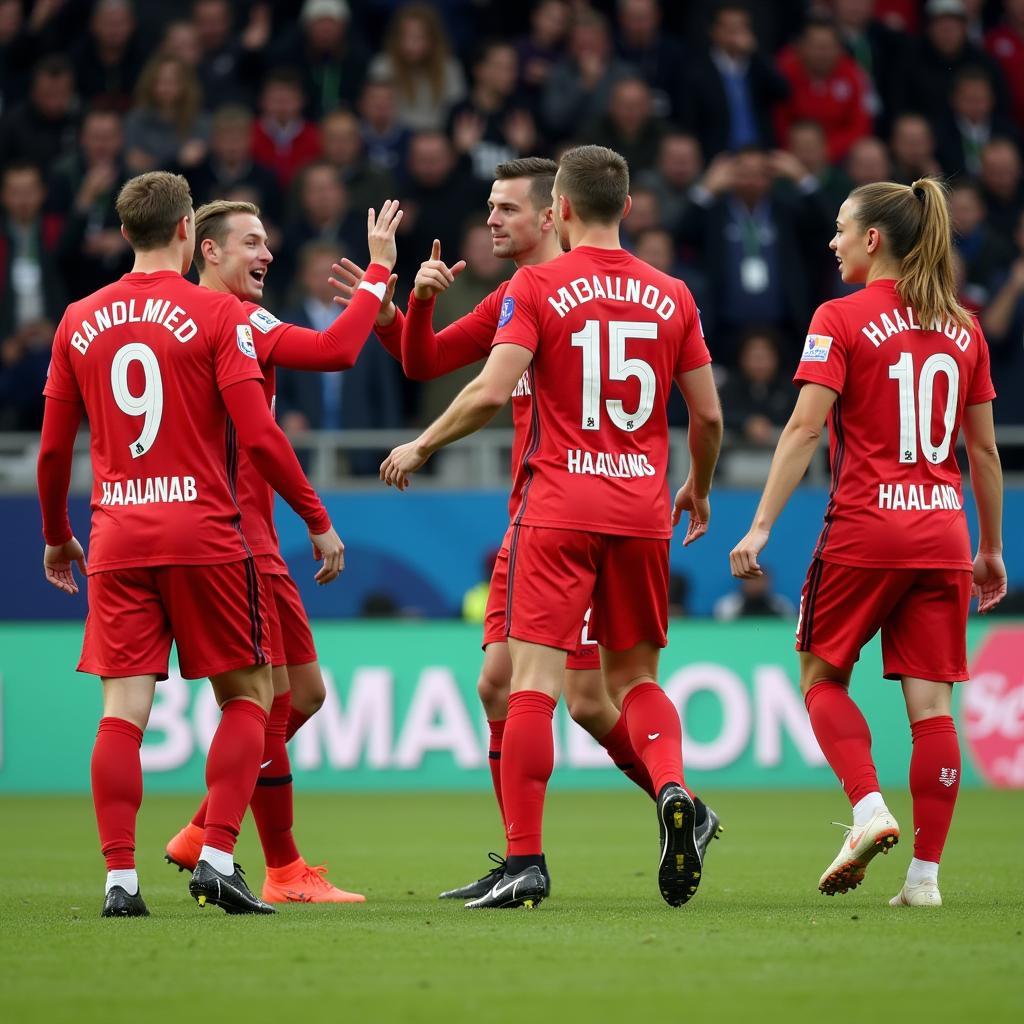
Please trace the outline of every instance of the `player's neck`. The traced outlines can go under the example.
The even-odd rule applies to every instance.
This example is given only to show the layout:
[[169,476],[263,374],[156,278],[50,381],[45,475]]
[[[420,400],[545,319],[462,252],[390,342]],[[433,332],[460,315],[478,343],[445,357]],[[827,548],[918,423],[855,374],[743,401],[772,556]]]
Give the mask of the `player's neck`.
[[136,252],[132,273],[151,273],[163,271],[170,271],[181,274],[182,268],[182,260],[181,251],[169,247],[158,249]]
[[549,262],[561,254],[562,250],[556,236],[552,234],[544,238],[536,247],[512,260],[517,268],[524,266],[540,265]]
[[890,261],[879,261],[871,265],[864,283],[869,284],[878,280],[899,279],[900,275],[899,267]]
[[580,224],[576,231],[569,229],[570,250],[583,246],[602,249],[615,250],[622,248],[619,233],[619,227],[617,223],[613,225],[592,225]]
[[199,285],[204,288],[224,293],[232,294],[230,289],[219,276],[207,270],[200,274]]

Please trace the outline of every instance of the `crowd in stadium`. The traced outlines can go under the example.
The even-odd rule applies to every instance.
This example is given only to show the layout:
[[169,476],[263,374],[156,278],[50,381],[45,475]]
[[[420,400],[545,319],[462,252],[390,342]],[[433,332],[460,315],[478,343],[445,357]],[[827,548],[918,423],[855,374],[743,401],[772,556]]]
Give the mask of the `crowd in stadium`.
[[[579,142],[607,144],[629,159],[633,205],[624,227],[627,245],[643,259],[684,279],[697,299],[721,380],[727,427],[753,445],[772,445],[793,404],[790,370],[813,308],[844,289],[827,246],[838,206],[855,184],[939,175],[950,180],[963,303],[979,315],[991,346],[998,421],[1022,421],[1017,395],[1024,380],[1024,0],[774,0],[770,3],[546,0],[517,5],[461,0],[401,4],[395,0],[195,1],[188,5],[161,0],[0,0],[0,430],[39,430],[50,341],[65,305],[131,269],[132,253],[120,233],[113,200],[126,178],[149,169],[179,170],[189,180],[196,206],[214,198],[246,199],[260,205],[276,259],[267,281],[267,305],[288,321],[321,328],[336,315],[329,267],[342,253],[365,262],[365,209],[397,196],[405,213],[399,240],[399,296],[405,296],[435,237],[450,261],[465,257],[469,267],[439,300],[435,321],[447,323],[467,311],[514,268],[492,255],[484,207],[496,163],[520,155],[554,155]],[[451,381],[415,386],[379,346],[369,344],[342,392],[339,378],[311,388],[297,375],[280,374],[277,414],[285,429],[404,426],[439,412],[452,392]]]

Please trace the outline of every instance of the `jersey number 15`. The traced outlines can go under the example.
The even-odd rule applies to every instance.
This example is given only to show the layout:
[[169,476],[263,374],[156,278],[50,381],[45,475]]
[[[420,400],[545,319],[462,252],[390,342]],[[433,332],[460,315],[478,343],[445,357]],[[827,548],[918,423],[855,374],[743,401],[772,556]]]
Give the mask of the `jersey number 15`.
[[[639,382],[639,404],[633,412],[626,411],[622,401],[615,399],[605,400],[604,405],[611,420],[620,429],[631,432],[640,428],[649,418],[653,409],[656,393],[656,375],[650,364],[640,358],[626,358],[625,349],[627,339],[657,340],[658,324],[653,322],[610,321],[608,325],[608,377],[610,381],[624,381],[636,377]],[[583,430],[600,430],[602,410],[601,393],[602,382],[601,321],[589,319],[581,329],[571,336],[572,346],[582,349],[582,409],[581,426]]]

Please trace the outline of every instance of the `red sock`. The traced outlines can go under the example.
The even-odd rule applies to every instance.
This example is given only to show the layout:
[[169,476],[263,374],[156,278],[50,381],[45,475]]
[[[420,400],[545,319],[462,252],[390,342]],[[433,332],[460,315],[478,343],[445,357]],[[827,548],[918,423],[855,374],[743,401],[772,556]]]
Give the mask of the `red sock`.
[[511,694],[502,743],[501,786],[504,802],[508,856],[538,855],[542,854],[542,822],[546,786],[553,769],[554,749],[552,727],[555,700],[546,694],[534,691],[520,691]]
[[608,733],[598,741],[606,750],[616,767],[653,799],[657,796],[649,772],[632,745],[624,716],[620,715],[616,723]]
[[142,802],[143,782],[140,755],[143,732],[131,722],[113,717],[104,717],[100,721],[91,761],[91,785],[102,853],[108,870],[134,869],[135,832],[137,815]]
[[191,823],[200,828],[205,828],[205,824],[209,801],[209,797],[207,794],[192,818]]
[[224,705],[220,723],[214,735],[207,758],[206,777],[208,792],[208,808],[205,827],[204,844],[229,853],[233,852],[243,816],[251,798],[260,769],[260,761],[264,746],[268,715],[259,705],[247,699],[234,699]]
[[912,723],[913,748],[910,765],[910,786],[913,802],[913,814],[915,831],[914,858],[939,863],[951,822],[959,787],[961,768],[960,750],[954,720],[949,716],[938,716]]
[[805,694],[805,702],[814,734],[827,761],[842,785],[852,806],[869,793],[880,791],[876,770],[871,756],[871,737],[868,725],[860,710],[849,695],[847,687],[832,681],[818,681]]
[[636,686],[628,692],[622,703],[622,716],[633,748],[649,774],[655,795],[668,783],[683,784],[683,772],[681,742],[681,726],[677,710],[657,683],[647,682]]
[[312,716],[292,706],[289,712],[285,737],[286,742],[290,740],[296,733]]
[[490,735],[488,750],[488,761],[494,790],[503,824],[505,820],[501,781],[501,753],[506,720],[488,720]]
[[292,834],[294,818],[292,777],[285,736],[288,727],[291,693],[286,691],[274,698],[268,720],[260,770],[250,804],[263,850],[265,862],[268,867],[282,867],[296,861],[300,856]]

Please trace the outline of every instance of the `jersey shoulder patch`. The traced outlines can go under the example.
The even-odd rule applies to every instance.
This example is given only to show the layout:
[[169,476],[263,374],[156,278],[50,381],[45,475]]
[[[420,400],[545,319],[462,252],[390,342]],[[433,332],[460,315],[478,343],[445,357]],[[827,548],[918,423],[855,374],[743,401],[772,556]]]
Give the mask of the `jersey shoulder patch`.
[[250,313],[249,318],[252,325],[263,334],[267,334],[276,327],[281,325],[282,321],[274,316],[262,307],[258,307]]
[[805,362],[824,362],[828,360],[834,337],[816,334],[809,334],[806,338],[800,361]]
[[253,359],[257,359],[257,354],[253,338],[251,327],[247,324],[243,325],[237,325],[236,330],[236,339],[239,350],[246,356]]
[[512,320],[515,312],[515,304],[513,296],[506,296],[502,301],[499,318],[497,324],[498,328],[502,328]]

